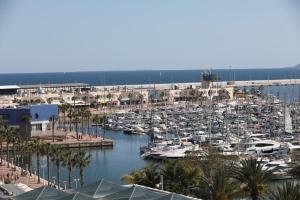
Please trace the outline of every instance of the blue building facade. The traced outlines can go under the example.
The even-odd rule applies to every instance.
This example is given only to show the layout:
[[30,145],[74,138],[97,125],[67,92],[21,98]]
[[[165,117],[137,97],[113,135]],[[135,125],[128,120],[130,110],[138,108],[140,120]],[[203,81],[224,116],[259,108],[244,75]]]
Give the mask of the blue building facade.
[[[27,136],[31,136],[31,131],[46,131],[48,128],[50,121],[48,120],[52,117],[53,117],[57,118],[59,113],[58,106],[56,105],[47,104],[44,104],[40,105],[31,105],[22,107],[12,108],[4,108],[0,109],[0,121],[5,124],[9,126],[18,127],[20,128],[20,133]],[[25,120],[26,116],[30,117],[30,121]]]

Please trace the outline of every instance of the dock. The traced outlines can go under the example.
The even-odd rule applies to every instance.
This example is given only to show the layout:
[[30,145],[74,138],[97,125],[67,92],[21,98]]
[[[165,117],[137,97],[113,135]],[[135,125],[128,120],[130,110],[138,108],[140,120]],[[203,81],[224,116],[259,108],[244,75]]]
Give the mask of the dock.
[[59,146],[65,148],[73,148],[86,147],[84,148],[92,147],[109,148],[113,147],[113,140],[112,140],[108,138],[104,138],[99,136],[97,137],[90,135],[86,134],[82,134],[80,139],[76,140],[76,132],[72,131],[66,131],[59,129],[55,131],[54,137],[54,141],[53,142],[52,132],[50,131],[38,132],[32,132],[32,137],[35,138],[41,138],[44,142],[48,143],[53,146]]

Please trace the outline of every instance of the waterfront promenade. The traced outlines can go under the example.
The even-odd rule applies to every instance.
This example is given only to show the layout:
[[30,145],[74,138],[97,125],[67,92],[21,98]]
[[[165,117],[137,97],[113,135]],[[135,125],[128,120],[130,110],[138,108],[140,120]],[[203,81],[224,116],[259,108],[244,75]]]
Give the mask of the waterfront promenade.
[[[38,177],[32,173],[30,177],[30,175],[28,171],[26,171],[20,167],[16,166],[11,163],[9,163],[9,167],[7,167],[7,161],[3,160],[2,163],[2,165],[0,165],[0,172],[1,182],[4,182],[4,179],[9,179],[11,184],[18,184],[20,183],[32,189],[38,188],[44,185],[48,185],[48,181],[44,179],[40,178],[40,180],[41,180],[39,184],[37,183]],[[23,170],[23,174],[22,172]]]

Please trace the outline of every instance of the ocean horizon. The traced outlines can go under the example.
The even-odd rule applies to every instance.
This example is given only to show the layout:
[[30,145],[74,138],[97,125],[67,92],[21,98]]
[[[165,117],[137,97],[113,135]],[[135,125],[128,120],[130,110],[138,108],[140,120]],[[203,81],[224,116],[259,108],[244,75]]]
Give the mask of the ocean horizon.
[[201,81],[201,74],[206,71],[210,71],[213,73],[218,75],[220,81],[238,80],[258,80],[291,79],[300,78],[300,66],[295,67],[269,68],[241,69],[226,69],[198,70],[144,70],[128,70],[96,71],[66,72],[50,72],[28,73],[10,73],[0,74],[0,85],[14,85],[37,84],[48,84],[71,83],[86,83],[92,85],[127,85],[148,84],[171,83],[197,82]]

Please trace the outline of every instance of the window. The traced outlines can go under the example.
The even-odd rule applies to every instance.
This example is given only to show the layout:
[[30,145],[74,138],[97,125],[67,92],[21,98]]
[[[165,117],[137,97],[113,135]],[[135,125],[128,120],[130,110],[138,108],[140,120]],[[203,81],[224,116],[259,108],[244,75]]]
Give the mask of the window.
[[38,113],[35,113],[34,117],[35,115],[35,119],[38,119],[39,117]]
[[10,115],[8,114],[0,114],[0,121],[4,121],[5,122],[9,121],[10,117]]

